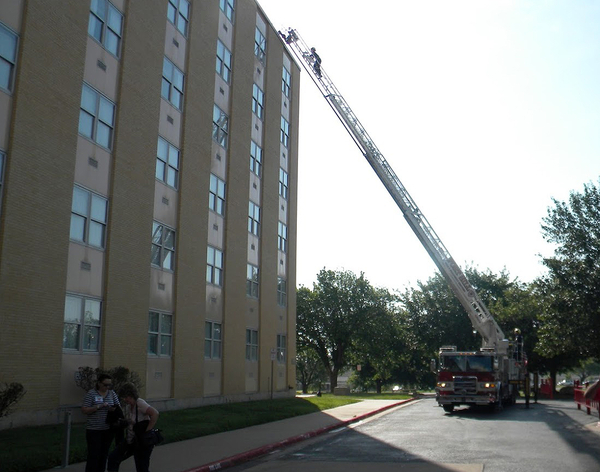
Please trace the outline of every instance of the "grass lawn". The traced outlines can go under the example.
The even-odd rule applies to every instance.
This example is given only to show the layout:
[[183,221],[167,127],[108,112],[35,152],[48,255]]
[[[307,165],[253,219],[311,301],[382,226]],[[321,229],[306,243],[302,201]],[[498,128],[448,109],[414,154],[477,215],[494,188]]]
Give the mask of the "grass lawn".
[[[387,399],[396,400],[411,398],[407,395],[387,394],[353,394],[349,396],[335,396],[331,394],[324,394],[320,397],[316,396],[213,405],[183,410],[161,412],[158,427],[164,431],[165,443],[179,441],[265,423],[333,408],[365,399]],[[5,472],[34,472],[53,468],[61,465],[62,458],[64,425],[53,425],[12,429],[0,431],[0,471]],[[72,424],[69,463],[84,462],[86,457],[85,424]]]

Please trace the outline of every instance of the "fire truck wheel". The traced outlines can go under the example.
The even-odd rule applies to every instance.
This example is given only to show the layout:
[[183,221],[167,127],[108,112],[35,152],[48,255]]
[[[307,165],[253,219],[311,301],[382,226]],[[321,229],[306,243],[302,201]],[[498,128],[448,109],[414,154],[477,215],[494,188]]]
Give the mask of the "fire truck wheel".
[[445,412],[452,413],[454,409],[454,405],[452,404],[448,404],[450,405],[443,405],[443,408]]

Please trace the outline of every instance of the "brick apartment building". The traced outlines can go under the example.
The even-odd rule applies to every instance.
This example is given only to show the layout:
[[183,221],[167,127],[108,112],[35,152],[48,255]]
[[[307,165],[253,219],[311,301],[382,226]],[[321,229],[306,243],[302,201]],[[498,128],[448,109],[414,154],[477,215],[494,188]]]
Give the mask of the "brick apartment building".
[[256,0],[13,0],[0,3],[0,382],[20,382],[27,391],[14,413],[0,421],[0,427],[56,422],[66,408],[76,411],[85,393],[74,384],[79,366],[108,368],[123,365],[138,373],[144,382],[143,394],[161,409],[292,395],[295,384],[295,291],[299,69]]

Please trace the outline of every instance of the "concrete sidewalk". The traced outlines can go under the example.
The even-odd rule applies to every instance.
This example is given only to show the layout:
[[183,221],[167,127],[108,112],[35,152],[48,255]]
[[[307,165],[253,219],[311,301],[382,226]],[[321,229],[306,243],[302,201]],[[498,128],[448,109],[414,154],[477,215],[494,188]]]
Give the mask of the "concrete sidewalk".
[[[151,459],[151,470],[162,472],[207,472],[233,466],[268,453],[272,451],[318,435],[374,415],[413,400],[364,400],[359,402],[319,412],[236,430],[158,446],[154,449]],[[130,458],[123,462],[119,472],[135,472],[134,460]],[[77,463],[61,469],[70,472],[85,472],[85,463]],[[56,468],[45,472],[56,472]],[[168,431],[163,432],[168,437]]]

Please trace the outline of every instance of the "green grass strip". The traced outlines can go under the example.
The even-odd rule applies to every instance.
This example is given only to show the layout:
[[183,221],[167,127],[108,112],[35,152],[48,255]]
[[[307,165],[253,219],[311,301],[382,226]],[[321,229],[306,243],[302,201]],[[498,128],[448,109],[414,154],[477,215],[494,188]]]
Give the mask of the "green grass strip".
[[[360,401],[364,399],[385,399],[396,400],[410,398],[404,395],[381,394],[353,394],[349,396],[335,396],[328,393],[320,397],[315,396],[212,405],[182,410],[161,412],[157,426],[165,431],[165,443],[179,441],[252,426],[316,412]],[[11,429],[0,431],[0,463],[2,472],[35,472],[60,466],[62,460],[64,425],[52,425]],[[72,424],[69,464],[83,462],[86,458],[85,424]]]

